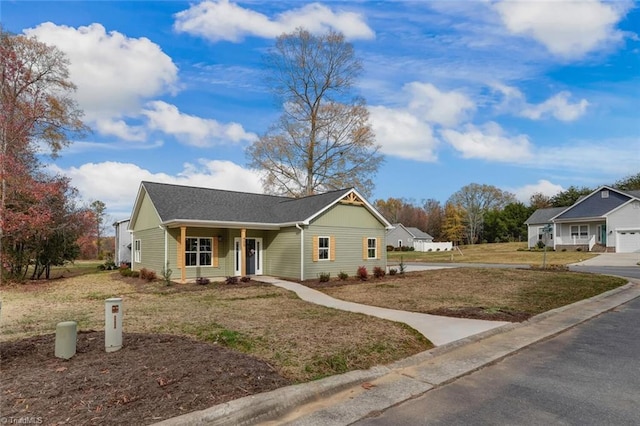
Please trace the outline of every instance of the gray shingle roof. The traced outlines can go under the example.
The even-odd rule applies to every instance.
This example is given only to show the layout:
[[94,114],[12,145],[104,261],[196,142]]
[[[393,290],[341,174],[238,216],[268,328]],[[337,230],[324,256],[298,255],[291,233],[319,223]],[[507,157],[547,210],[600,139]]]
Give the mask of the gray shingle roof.
[[230,222],[276,224],[304,221],[344,196],[351,189],[345,189],[297,199],[293,198],[195,187],[149,182],[144,181],[142,185],[154,204],[162,222],[174,220],[211,221]]
[[552,208],[539,209],[537,210],[525,221],[525,224],[542,224],[551,223],[551,218],[559,214],[569,207],[556,207]]
[[413,238],[422,239],[433,239],[433,237],[427,233],[420,230],[419,228],[415,227],[406,227],[406,229],[415,237]]

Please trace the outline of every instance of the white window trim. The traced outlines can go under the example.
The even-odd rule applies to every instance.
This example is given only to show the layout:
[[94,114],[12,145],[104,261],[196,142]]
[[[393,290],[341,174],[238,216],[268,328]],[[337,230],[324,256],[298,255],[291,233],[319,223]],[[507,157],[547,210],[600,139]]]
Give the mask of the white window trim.
[[[212,237],[206,237],[186,236],[185,242],[190,239],[194,239],[198,240],[197,249],[195,252],[186,250],[186,246],[184,253],[185,257],[184,259],[184,263],[187,268],[200,267],[213,267],[214,245],[213,247],[214,242]],[[205,251],[202,253],[211,253],[210,260],[211,264],[205,265],[201,265],[200,262],[200,253],[201,255],[199,239],[206,239],[210,240],[210,244],[211,250],[210,252]],[[187,265],[187,253],[196,253],[196,265]]]
[[[377,238],[373,237],[367,237],[367,259],[377,259],[377,249],[378,251],[377,242]],[[372,240],[374,244],[373,247],[370,247],[369,242]],[[373,256],[370,255],[370,250],[373,250]]]
[[134,242],[134,262],[139,263],[141,263],[141,239],[135,239]]
[[[318,236],[318,261],[329,261],[331,258],[331,252],[330,254],[331,246],[331,241],[329,236]],[[326,238],[327,246],[325,247],[321,247],[321,241]],[[326,251],[327,255],[327,257],[322,259],[321,255],[321,251]]]
[[[571,238],[580,239],[588,239],[589,237],[589,225],[585,224],[580,224],[582,225],[571,225],[570,228],[570,236]],[[586,228],[586,234],[583,238],[581,231],[583,227]],[[577,227],[577,235],[575,238],[573,229]]]

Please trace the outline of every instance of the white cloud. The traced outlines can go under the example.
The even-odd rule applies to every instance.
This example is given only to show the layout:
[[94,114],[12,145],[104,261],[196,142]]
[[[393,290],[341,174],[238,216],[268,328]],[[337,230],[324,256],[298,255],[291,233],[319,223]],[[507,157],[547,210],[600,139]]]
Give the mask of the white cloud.
[[552,117],[558,120],[567,122],[576,120],[585,114],[590,103],[586,99],[582,99],[573,103],[571,101],[571,93],[567,91],[562,91],[552,96],[543,102],[538,104],[531,104],[527,102],[525,96],[519,89],[501,84],[492,84],[491,87],[499,92],[503,95],[503,99],[497,109],[502,112],[507,112],[534,120]]
[[431,83],[412,82],[405,85],[404,90],[410,93],[411,99],[408,108],[417,112],[429,122],[446,126],[454,126],[463,120],[467,118],[469,114],[475,110],[475,104],[469,97],[462,93],[457,91],[451,91],[447,92],[441,91]]
[[[566,173],[572,176],[580,174],[591,177],[599,175],[611,176],[612,181],[622,176],[638,173],[638,165],[640,161],[640,137],[629,138],[571,141],[561,144],[539,148],[533,157],[527,161],[526,165],[542,169],[551,169]],[[611,182],[596,182],[599,184]]]
[[570,59],[583,57],[587,53],[598,49],[610,44],[620,42],[625,35],[614,27],[626,13],[626,5],[602,2],[598,0],[583,0],[577,1],[555,0],[543,1],[501,1],[492,5],[500,16],[505,26],[511,33],[529,36],[542,44],[554,55]]
[[565,190],[561,185],[555,184],[545,179],[541,179],[536,183],[527,185],[513,189],[506,189],[510,192],[514,193],[519,201],[528,204],[532,195],[540,193],[546,196],[551,197]]
[[227,142],[249,142],[255,140],[257,136],[253,133],[247,132],[239,123],[231,123],[223,124],[213,119],[206,119],[180,112],[177,107],[162,101],[151,101],[141,113],[148,118],[148,127],[153,130],[158,130],[174,136],[184,143],[194,146],[205,147]]
[[[197,164],[187,163],[183,165],[183,170],[176,175],[172,175],[165,173],[154,173],[135,164],[116,162],[88,163],[80,166],[63,169],[55,165],[49,165],[51,171],[65,175],[71,179],[72,185],[78,189],[80,197],[86,202],[93,200],[99,200],[105,203],[110,214],[117,212],[125,212],[129,216],[141,181],[145,180],[150,181],[257,193],[262,193],[261,183],[261,175],[256,171],[244,168],[230,161],[200,159]],[[122,219],[127,216],[115,218]]]
[[382,146],[381,151],[385,154],[407,159],[422,161],[436,161],[435,149],[438,144],[430,125],[410,112],[399,109],[393,109],[382,106],[369,106],[371,124],[376,136],[376,141]]
[[573,121],[580,117],[586,112],[589,102],[582,98],[578,103],[571,104],[569,100],[571,94],[566,91],[562,91],[538,105],[532,105],[525,108],[521,111],[521,115],[530,119],[537,120],[546,116],[550,115],[561,121]]
[[112,135],[127,141],[145,141],[147,136],[145,129],[141,126],[130,126],[124,120],[105,118],[97,119],[94,124],[95,129],[100,133],[104,135]]
[[463,132],[451,129],[442,130],[440,133],[444,140],[461,153],[463,157],[468,159],[473,158],[505,162],[521,162],[531,157],[531,145],[526,135],[508,136],[498,124],[494,122],[489,122],[482,126],[478,127],[472,124],[467,124]]
[[[25,34],[38,37],[40,41],[56,46],[66,54],[70,61],[70,78],[78,87],[76,95],[80,106],[84,111],[88,121],[118,117],[129,114],[135,114],[144,100],[158,95],[176,90],[178,69],[169,56],[165,54],[159,46],[146,38],[130,38],[116,31],[107,32],[103,26],[97,23],[76,28],[47,22],[30,29],[24,30]],[[110,127],[117,132],[128,132],[122,127]]]
[[346,11],[335,12],[320,3],[314,3],[279,14],[273,19],[252,10],[241,7],[237,4],[226,0],[204,1],[176,14],[174,27],[177,31],[199,36],[215,42],[223,40],[235,42],[241,41],[245,36],[255,36],[265,38],[274,38],[282,34],[293,31],[299,27],[303,27],[313,33],[323,33],[331,29],[343,33],[347,39],[369,39],[374,38],[375,34],[360,14]]

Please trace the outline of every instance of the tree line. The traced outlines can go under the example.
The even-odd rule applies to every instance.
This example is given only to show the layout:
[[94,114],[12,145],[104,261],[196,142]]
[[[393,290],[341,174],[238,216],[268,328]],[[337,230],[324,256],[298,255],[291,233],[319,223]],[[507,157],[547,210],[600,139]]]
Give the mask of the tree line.
[[[434,237],[434,241],[451,241],[457,244],[467,244],[524,241],[528,238],[528,230],[524,223],[538,208],[567,207],[572,205],[582,197],[591,194],[596,188],[572,186],[552,196],[536,193],[531,196],[528,204],[517,201],[514,194],[499,189],[494,186],[472,183],[455,192],[443,205],[436,199],[426,199],[420,203],[410,199],[392,197],[385,200],[376,200],[374,205],[386,219],[392,223],[401,223],[405,226],[418,228]],[[640,190],[640,173],[619,180],[609,186],[625,191]]]
[[100,229],[104,229],[105,204],[97,201],[89,206],[79,205],[77,190],[71,186],[68,177],[49,174],[38,157],[42,146],[48,148],[50,157],[55,158],[61,149],[68,145],[70,137],[84,134],[88,129],[81,120],[82,114],[72,95],[76,86],[69,80],[68,61],[62,52],[33,38],[7,33],[0,27],[0,285],[3,279],[18,280],[29,278],[49,277],[51,267],[62,265],[77,258],[87,247],[86,235],[94,235],[100,241]]

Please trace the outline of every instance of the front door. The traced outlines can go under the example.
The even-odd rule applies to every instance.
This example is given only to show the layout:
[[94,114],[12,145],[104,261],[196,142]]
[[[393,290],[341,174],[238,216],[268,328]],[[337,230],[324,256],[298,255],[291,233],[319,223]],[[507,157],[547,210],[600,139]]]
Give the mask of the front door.
[[606,245],[606,224],[604,225],[598,225],[597,230],[598,234],[597,235],[598,244],[599,243],[603,245]]
[[256,269],[256,243],[255,239],[251,239],[247,238],[246,241],[245,259],[246,263],[246,275],[255,275]]
[[246,265],[246,275],[261,275],[263,272],[263,259],[262,238],[245,238],[245,257],[242,256],[241,243],[241,238],[234,238],[234,272],[236,276],[242,276],[242,264]]

